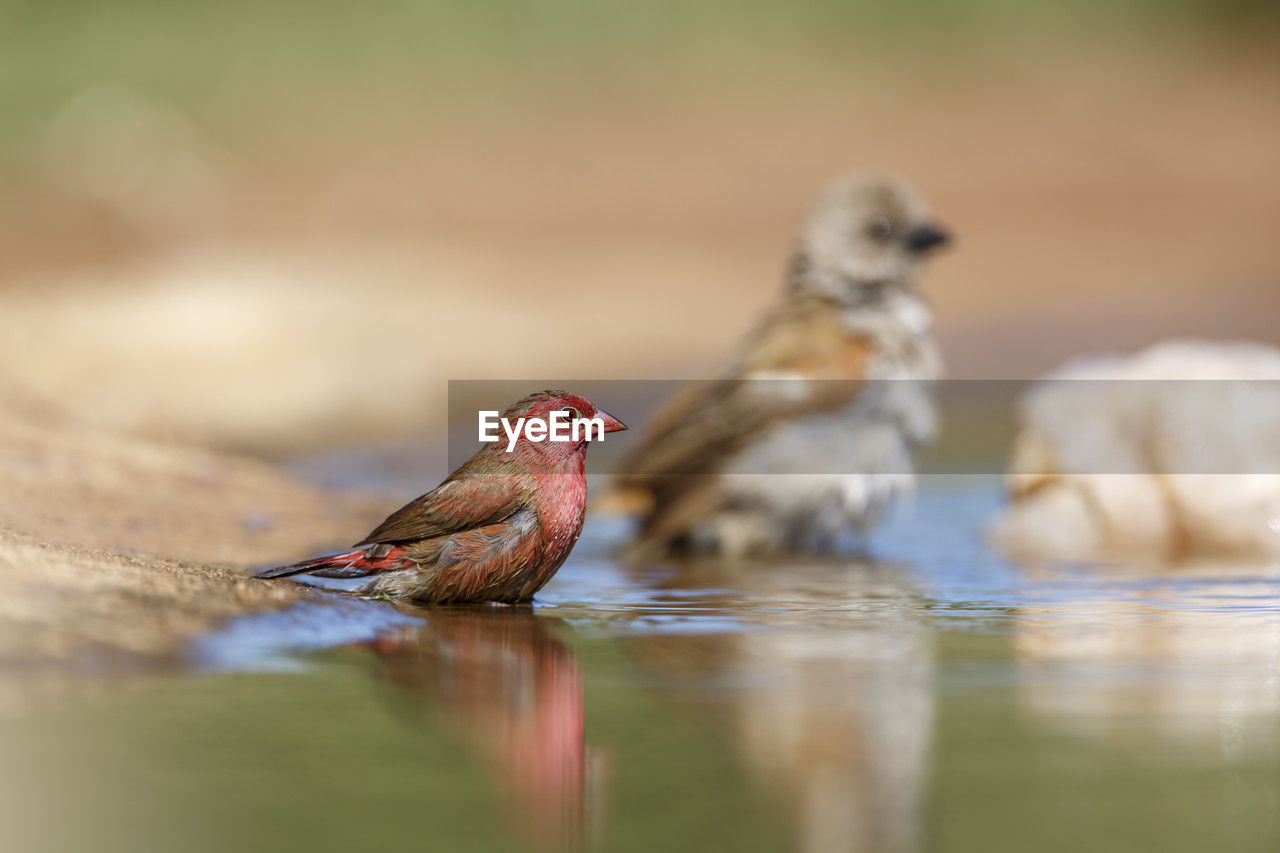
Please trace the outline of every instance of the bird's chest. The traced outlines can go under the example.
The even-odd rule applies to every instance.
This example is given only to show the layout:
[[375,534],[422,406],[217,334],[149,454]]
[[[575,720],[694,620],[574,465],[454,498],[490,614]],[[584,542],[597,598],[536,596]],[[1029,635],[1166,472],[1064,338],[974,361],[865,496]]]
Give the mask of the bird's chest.
[[931,332],[932,318],[928,306],[919,298],[909,294],[898,294],[873,309],[863,309],[846,313],[842,319],[846,332],[851,335],[868,337],[873,343],[864,378],[875,380],[932,380],[940,377],[942,364]]
[[542,484],[542,494],[546,500],[541,500],[537,510],[539,524],[542,534],[544,551],[547,559],[556,562],[566,557],[580,535],[585,518],[586,490],[585,477],[572,475],[553,475]]

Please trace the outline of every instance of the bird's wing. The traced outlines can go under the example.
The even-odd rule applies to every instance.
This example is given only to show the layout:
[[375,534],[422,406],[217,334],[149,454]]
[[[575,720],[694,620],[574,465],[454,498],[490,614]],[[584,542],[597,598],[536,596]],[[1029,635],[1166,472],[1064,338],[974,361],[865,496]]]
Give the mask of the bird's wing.
[[656,476],[705,473],[715,470],[723,460],[782,419],[841,408],[853,400],[863,386],[873,345],[865,335],[851,333],[844,325],[837,307],[813,299],[790,303],[771,317],[750,339],[738,364],[721,380],[688,384],[656,414],[637,451],[624,463],[619,473],[624,483],[636,483]]
[[647,495],[649,508],[642,523],[642,541],[663,542],[681,535],[692,521],[715,512],[719,498],[718,473],[727,461],[784,420],[840,409],[852,402],[864,388],[874,344],[867,336],[849,331],[838,307],[822,300],[792,300],[775,313],[749,338],[738,362],[721,380],[689,384],[658,412],[640,447],[620,470],[619,484],[624,491],[630,487]]
[[489,476],[478,475],[468,476],[456,474],[434,490],[414,500],[391,515],[357,545],[380,543],[398,543],[437,537],[501,522],[515,514],[524,504],[514,477],[497,474]]

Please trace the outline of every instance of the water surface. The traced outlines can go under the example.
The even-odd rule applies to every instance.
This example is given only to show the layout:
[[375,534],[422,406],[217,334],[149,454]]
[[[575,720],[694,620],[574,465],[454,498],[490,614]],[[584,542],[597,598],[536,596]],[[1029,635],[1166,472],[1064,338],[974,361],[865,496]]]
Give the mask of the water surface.
[[878,538],[874,559],[756,565],[627,565],[610,556],[623,523],[598,519],[534,608],[411,609],[347,598],[239,620],[191,645],[182,673],[139,680],[91,699],[41,704],[0,718],[0,819],[11,850],[477,849],[961,851],[1090,850],[1270,850],[1280,844],[1280,569],[1264,565],[1200,565],[1167,570],[1124,566],[1012,566],[983,547],[979,528],[999,497],[992,480],[928,477],[914,512],[899,518]]

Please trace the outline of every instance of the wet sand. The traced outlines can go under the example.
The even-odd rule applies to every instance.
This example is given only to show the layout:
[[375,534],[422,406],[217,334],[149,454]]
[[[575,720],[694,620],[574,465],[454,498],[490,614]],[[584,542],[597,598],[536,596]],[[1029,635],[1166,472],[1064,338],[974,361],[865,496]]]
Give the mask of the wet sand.
[[0,599],[0,696],[9,677],[27,683],[60,680],[51,669],[65,676],[101,675],[175,663],[186,639],[216,626],[225,617],[285,606],[314,593],[290,584],[258,581],[246,577],[252,567],[301,558],[325,547],[343,543],[385,513],[385,502],[323,492],[268,464],[233,455],[189,448],[84,426],[63,415],[33,407],[12,396],[5,401],[8,415],[0,424],[0,585],[6,591]]

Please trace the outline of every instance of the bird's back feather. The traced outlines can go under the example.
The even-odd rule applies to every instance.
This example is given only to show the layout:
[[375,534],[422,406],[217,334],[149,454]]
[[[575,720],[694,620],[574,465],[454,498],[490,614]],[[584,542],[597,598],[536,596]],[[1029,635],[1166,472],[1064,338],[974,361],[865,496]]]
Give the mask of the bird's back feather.
[[437,488],[417,498],[391,515],[356,546],[377,543],[399,543],[439,537],[500,522],[509,518],[525,505],[526,484],[521,476],[498,467],[493,473],[475,474],[467,463]]

